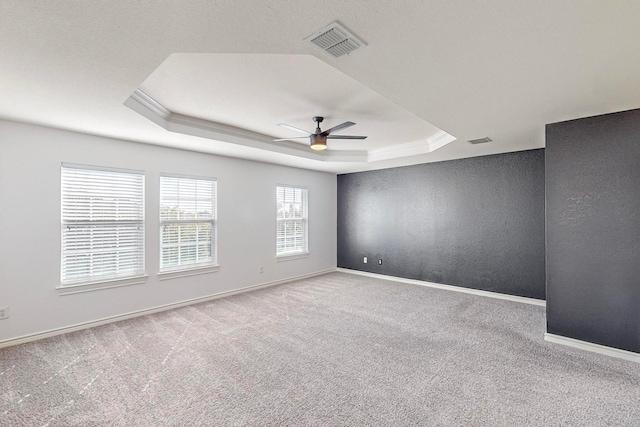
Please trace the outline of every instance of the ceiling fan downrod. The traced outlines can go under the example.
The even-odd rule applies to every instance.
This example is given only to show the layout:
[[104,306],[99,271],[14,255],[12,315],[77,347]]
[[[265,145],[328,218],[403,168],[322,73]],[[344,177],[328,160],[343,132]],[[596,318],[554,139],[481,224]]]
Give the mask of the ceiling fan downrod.
[[314,133],[319,134],[321,133],[320,124],[321,123],[323,122],[324,118],[321,116],[314,116],[313,119],[313,121],[317,123],[316,132]]

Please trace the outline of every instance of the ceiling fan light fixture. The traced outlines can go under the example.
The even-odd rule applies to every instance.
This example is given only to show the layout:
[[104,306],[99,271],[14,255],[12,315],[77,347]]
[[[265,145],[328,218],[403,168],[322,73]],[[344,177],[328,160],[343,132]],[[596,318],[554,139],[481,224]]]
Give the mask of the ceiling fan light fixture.
[[314,134],[310,136],[311,141],[310,148],[316,151],[321,151],[326,149],[327,148],[326,141],[327,140],[326,136],[315,134]]

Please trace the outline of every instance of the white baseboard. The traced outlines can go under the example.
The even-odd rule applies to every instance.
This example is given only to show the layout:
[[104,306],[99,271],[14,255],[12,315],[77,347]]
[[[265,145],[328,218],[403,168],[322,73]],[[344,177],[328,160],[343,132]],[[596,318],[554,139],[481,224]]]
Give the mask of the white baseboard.
[[8,339],[0,341],[0,348],[17,345],[72,332],[138,317],[208,301],[237,294],[308,278],[336,271],[332,268],[330,269],[288,278],[245,287],[219,293],[154,307],[96,320],[77,324],[36,333]]
[[376,278],[385,280],[411,284],[446,290],[482,296],[528,304],[546,307],[546,301],[538,299],[511,295],[493,292],[436,283],[385,275],[354,270],[341,268],[337,268],[336,271],[346,273]]
[[568,346],[587,351],[618,358],[633,362],[640,363],[640,353],[636,353],[602,345],[592,343],[549,333],[545,333],[544,337],[545,341]]

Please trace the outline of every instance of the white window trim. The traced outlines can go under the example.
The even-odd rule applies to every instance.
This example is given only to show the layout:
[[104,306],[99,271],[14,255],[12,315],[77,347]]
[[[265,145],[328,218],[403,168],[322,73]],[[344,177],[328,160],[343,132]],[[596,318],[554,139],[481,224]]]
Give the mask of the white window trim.
[[[218,239],[217,228],[218,224],[217,211],[218,200],[217,187],[217,178],[211,177],[189,175],[165,173],[160,173],[159,189],[160,193],[162,188],[161,178],[165,177],[170,178],[202,180],[213,182],[215,191],[212,213],[213,218],[210,220],[165,220],[159,219],[159,271],[157,274],[159,280],[167,280],[175,278],[184,277],[215,272],[219,271],[218,256]],[[212,227],[212,232],[216,238],[211,243],[214,256],[211,262],[192,264],[182,266],[167,268],[162,268],[162,235],[163,227],[168,224],[184,224],[186,223],[211,223]],[[162,202],[161,193],[159,196],[159,211],[161,210]]]
[[56,288],[60,296],[106,289],[134,285],[143,284],[147,282],[148,275],[140,275],[142,276],[137,276],[120,279],[97,281],[89,283],[75,284],[60,286]]
[[[65,225],[62,217],[62,213],[64,196],[62,187],[61,185],[60,198],[61,227],[60,234],[60,284],[56,289],[60,295],[66,295],[76,293],[145,283],[147,278],[145,261],[146,247],[146,194],[145,171],[139,170],[80,164],[61,162],[60,177],[62,182],[62,169],[64,168],[84,170],[123,173],[141,175],[143,180],[142,185],[142,220],[134,223],[139,223],[142,229],[142,272],[128,276],[96,278],[92,280],[91,278],[82,278],[63,282],[62,277],[63,272],[62,270],[64,251],[63,247],[64,241],[63,237]],[[78,225],[84,223],[90,223],[87,221],[73,222],[73,224]]]
[[276,256],[276,262],[279,262],[297,260],[307,258],[310,256],[309,252],[307,251],[305,252],[293,252],[288,254],[286,253]]
[[187,277],[197,275],[213,273],[219,271],[220,266],[217,264],[214,265],[208,264],[206,266],[192,267],[180,269],[162,271],[157,273],[158,279],[161,280],[168,280],[176,278]]
[[[276,233],[276,262],[296,260],[309,257],[310,252],[309,247],[310,240],[308,227],[309,207],[309,202],[308,187],[288,184],[276,184],[276,206],[277,204],[277,191],[278,187],[283,187],[297,189],[301,189],[306,191],[306,203],[305,210],[306,216],[302,220],[304,225],[305,235],[305,248],[301,250],[278,253],[277,250],[277,230]],[[277,229],[278,222],[290,220],[292,219],[280,219],[276,217],[276,231]]]

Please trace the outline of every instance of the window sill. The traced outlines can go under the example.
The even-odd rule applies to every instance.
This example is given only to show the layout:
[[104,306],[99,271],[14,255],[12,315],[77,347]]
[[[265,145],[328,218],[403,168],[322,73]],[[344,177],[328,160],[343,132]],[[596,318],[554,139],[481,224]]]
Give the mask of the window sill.
[[309,256],[309,252],[295,252],[297,253],[287,254],[277,255],[276,258],[276,262],[280,262],[287,261],[302,259],[310,257]]
[[219,265],[209,265],[211,266],[192,268],[189,269],[171,270],[157,273],[158,279],[161,280],[168,280],[176,278],[185,277],[196,275],[205,274],[211,273],[219,271]]
[[132,285],[143,284],[147,281],[148,275],[140,275],[142,276],[137,276],[120,279],[97,281],[99,282],[84,283],[78,284],[62,285],[55,288],[61,296],[85,292],[95,291],[105,289]]

